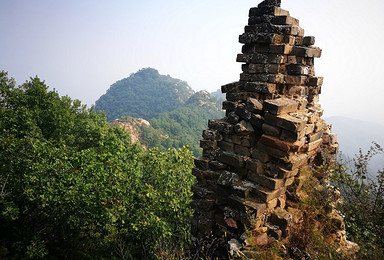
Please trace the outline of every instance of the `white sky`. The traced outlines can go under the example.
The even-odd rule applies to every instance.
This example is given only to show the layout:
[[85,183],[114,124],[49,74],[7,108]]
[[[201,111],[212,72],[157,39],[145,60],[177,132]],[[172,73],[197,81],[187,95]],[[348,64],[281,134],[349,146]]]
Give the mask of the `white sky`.
[[[238,80],[241,64],[235,62],[236,54],[241,52],[241,46],[238,42],[238,35],[242,33],[247,22],[249,8],[255,6],[262,1],[246,0],[139,0],[0,0],[0,69],[5,70],[21,84],[31,76],[37,75],[61,94],[92,104],[115,82],[144,67],[154,67],[161,73],[187,81],[194,90],[205,89],[212,92],[219,89],[221,85]],[[371,121],[376,120],[384,125],[383,101],[384,93],[383,72],[380,65],[384,60],[383,44],[384,40],[384,0],[282,0],[282,7],[290,11],[292,17],[298,18],[307,35],[316,36],[316,45],[323,49],[323,56],[316,60],[316,74],[325,78],[320,102],[325,110],[325,117],[340,115]]]

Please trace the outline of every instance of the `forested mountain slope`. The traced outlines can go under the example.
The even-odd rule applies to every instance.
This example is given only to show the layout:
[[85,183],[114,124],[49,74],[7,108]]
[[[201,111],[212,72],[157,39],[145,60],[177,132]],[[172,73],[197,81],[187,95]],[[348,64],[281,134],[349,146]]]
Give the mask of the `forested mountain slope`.
[[184,81],[170,77],[170,76],[160,75],[158,71],[152,68],[144,68],[126,78],[122,79],[111,85],[107,92],[96,101],[95,106],[95,111],[105,111],[107,118],[109,121],[126,116],[141,118],[148,120],[160,113],[170,112],[184,104],[194,93],[190,86]]

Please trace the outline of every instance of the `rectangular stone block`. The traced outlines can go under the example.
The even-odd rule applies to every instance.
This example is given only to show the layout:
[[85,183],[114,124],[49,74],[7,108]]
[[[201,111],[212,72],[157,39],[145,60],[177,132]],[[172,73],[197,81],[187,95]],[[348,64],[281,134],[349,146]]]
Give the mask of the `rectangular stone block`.
[[321,55],[322,51],[320,48],[316,47],[309,47],[295,46],[294,48],[293,46],[292,54],[303,57],[312,57],[319,58]]
[[305,76],[299,76],[287,75],[286,77],[285,75],[285,80],[286,84],[293,85],[297,86],[306,85],[307,81],[307,77]]
[[256,174],[251,174],[253,175],[248,175],[247,178],[255,183],[272,190],[276,190],[283,187],[284,185],[284,179],[276,179],[268,177],[264,175]]
[[308,86],[322,86],[323,82],[323,77],[310,77],[308,80]]
[[298,26],[299,24],[299,20],[290,16],[277,16],[272,18],[271,23],[279,25],[291,25]]
[[217,181],[217,184],[223,186],[227,186],[227,187],[239,181],[241,181],[240,180],[239,176],[235,173],[233,172],[225,171],[221,173]]
[[295,101],[290,99],[284,98],[278,98],[280,99],[265,100],[263,104],[263,110],[268,112],[274,115],[281,115],[286,114],[292,112],[296,112],[298,107],[298,103]]
[[290,86],[288,91],[289,95],[290,95],[294,96],[292,95],[307,96],[308,94],[308,88],[305,86]]
[[220,132],[228,134],[233,132],[233,125],[222,120],[216,119],[212,119],[208,121],[208,126],[210,130],[216,130]]
[[322,129],[320,132],[314,133],[307,136],[307,142],[310,143],[311,143],[320,139],[320,137],[321,139],[324,131]]
[[256,43],[261,44],[282,43],[283,39],[284,39],[283,35],[276,34],[272,33],[264,33],[266,32],[260,33],[255,33],[251,32],[249,33],[244,33],[239,36],[239,42],[243,44],[252,44]]
[[227,167],[228,166],[218,161],[210,161],[209,166],[210,169],[214,171],[221,170],[225,170]]
[[267,188],[260,186],[259,186],[253,190],[253,194],[255,195],[256,199],[266,202],[268,202],[274,199],[279,197],[285,192],[285,188],[283,188],[276,190],[271,190]]
[[279,54],[290,54],[292,52],[293,48],[293,46],[286,44],[271,44],[269,47],[269,51],[270,53]]
[[309,66],[298,65],[294,64],[296,65],[290,65],[286,67],[288,75],[309,75],[311,71]]
[[299,132],[305,128],[306,122],[302,119],[297,118],[289,115],[275,116],[269,113],[266,113],[265,118],[265,122],[271,125],[283,128],[284,129],[295,132]]
[[249,157],[251,155],[250,150],[250,149],[241,145],[235,145],[235,149],[234,147],[235,153]]
[[296,152],[306,143],[304,142],[300,142],[298,141],[293,143],[289,142],[286,142],[270,136],[264,135],[261,138],[260,142],[267,146],[278,149],[285,152]]
[[263,167],[263,163],[255,159],[250,159],[246,161],[246,168],[251,171],[255,172],[259,174],[262,174],[264,170]]
[[281,128],[277,127],[264,123],[262,126],[262,131],[266,134],[270,136],[277,137],[279,137],[281,132]]
[[238,54],[236,58],[237,63],[238,62],[249,63],[251,62],[252,55],[250,54]]
[[298,174],[299,170],[297,169],[291,170],[287,170],[280,167],[274,164],[270,163],[268,163],[266,173],[266,175],[270,176],[272,178],[285,179],[294,177]]
[[236,102],[228,101],[224,101],[222,104],[222,109],[224,110],[231,111],[235,111],[236,107],[237,109],[238,103]]
[[244,157],[242,157],[242,156],[227,152],[222,152],[218,154],[218,160],[223,163],[226,164],[230,165],[236,168],[242,168],[244,165]]
[[268,63],[277,64],[283,64],[287,62],[287,55],[275,54],[269,54],[268,57],[267,63],[268,61]]
[[257,217],[261,216],[265,211],[266,209],[266,204],[264,203],[259,203],[255,201],[254,200],[241,198],[237,196],[231,195],[228,202],[230,206],[234,208],[243,212],[249,211],[250,213],[255,215]]
[[218,147],[219,147],[223,150],[225,151],[232,152],[234,151],[234,144],[232,143],[227,142],[223,141],[219,141],[218,143]]
[[288,161],[289,159],[291,154],[289,152],[285,152],[281,150],[265,145],[259,142],[257,146],[257,149],[264,152],[273,157],[276,158],[280,159],[287,158]]
[[290,142],[296,142],[303,139],[304,137],[306,132],[305,129],[298,131],[288,131],[290,130],[283,129],[280,137],[281,139],[282,140]]
[[315,43],[315,37],[313,36],[306,36],[308,37],[303,37],[303,41],[302,44],[305,45],[309,45],[307,46],[311,45],[314,45]]
[[202,170],[208,170],[209,168],[209,164],[210,160],[206,158],[202,157],[197,157],[199,158],[195,158],[194,161],[196,167]]
[[272,94],[276,92],[276,84],[273,84],[261,82],[249,82],[245,84],[245,90],[248,91],[252,92],[261,93]]
[[231,83],[221,86],[221,89],[222,93],[230,93],[237,92],[239,88],[239,82],[234,82],[232,83]]
[[218,140],[222,137],[221,136],[217,131],[207,130],[203,130],[203,132],[202,137],[207,140]]
[[208,140],[202,139],[204,140],[200,140],[200,147],[204,149],[209,149],[213,150],[217,149],[217,142],[212,140]]
[[264,163],[268,162],[270,160],[270,156],[266,153],[257,149],[258,148],[254,148],[254,150],[253,148],[251,152],[252,154],[252,158],[261,162]]
[[255,53],[254,54],[252,57],[251,62],[249,62],[249,63],[253,62],[251,63],[263,64],[268,63],[268,56],[267,54]]
[[239,105],[236,109],[235,113],[243,119],[247,120],[248,122],[251,118],[252,113],[246,109],[244,105]]

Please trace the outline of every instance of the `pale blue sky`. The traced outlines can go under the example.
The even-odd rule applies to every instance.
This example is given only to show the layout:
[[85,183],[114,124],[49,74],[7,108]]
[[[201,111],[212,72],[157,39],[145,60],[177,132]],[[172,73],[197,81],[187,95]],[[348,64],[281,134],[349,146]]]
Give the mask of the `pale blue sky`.
[[[260,1],[240,0],[166,0],[162,1],[156,0],[61,0],[0,0],[0,69],[4,69],[21,84],[31,76],[37,75],[62,95],[67,94],[88,104],[92,104],[115,82],[144,67],[152,67],[158,69],[160,73],[187,81],[193,89],[213,91],[219,89],[221,85],[238,80],[241,64],[235,62],[236,54],[242,50],[238,38],[247,22],[248,9],[257,5]],[[384,124],[383,106],[384,84],[381,77],[384,73],[381,66],[384,56],[382,45],[384,41],[384,1],[380,0],[359,1],[355,0],[282,0],[282,7],[290,11],[291,15],[300,20],[300,24],[306,31],[306,35],[316,36],[317,45],[323,49],[323,57],[316,60],[316,75],[326,77],[320,101],[326,112],[325,116],[341,115],[367,120],[375,119]]]

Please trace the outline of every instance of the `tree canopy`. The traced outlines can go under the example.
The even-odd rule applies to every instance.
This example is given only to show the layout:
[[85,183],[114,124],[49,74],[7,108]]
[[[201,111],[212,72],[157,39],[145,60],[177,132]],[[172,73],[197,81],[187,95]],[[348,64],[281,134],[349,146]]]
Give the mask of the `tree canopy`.
[[103,114],[94,112],[93,108],[89,109],[77,100],[71,100],[68,96],[60,97],[56,91],[50,91],[43,81],[36,77],[20,86],[3,71],[0,75],[0,258],[10,259],[33,258],[67,259],[138,258],[150,257],[160,241],[171,241],[175,245],[181,245],[189,241],[189,219],[192,213],[189,205],[191,198],[190,187],[194,180],[191,171],[193,163],[191,152],[186,148],[161,152],[156,149],[144,152],[140,146],[131,144],[129,135],[126,131],[108,124]]
[[105,111],[107,118],[109,121],[126,116],[141,118],[148,120],[160,113],[170,112],[183,104],[194,92],[186,82],[173,78],[168,75],[160,75],[157,70],[150,68],[140,69],[137,73],[131,74],[128,78],[122,79],[111,85],[107,92],[96,101],[95,107],[96,111]]

